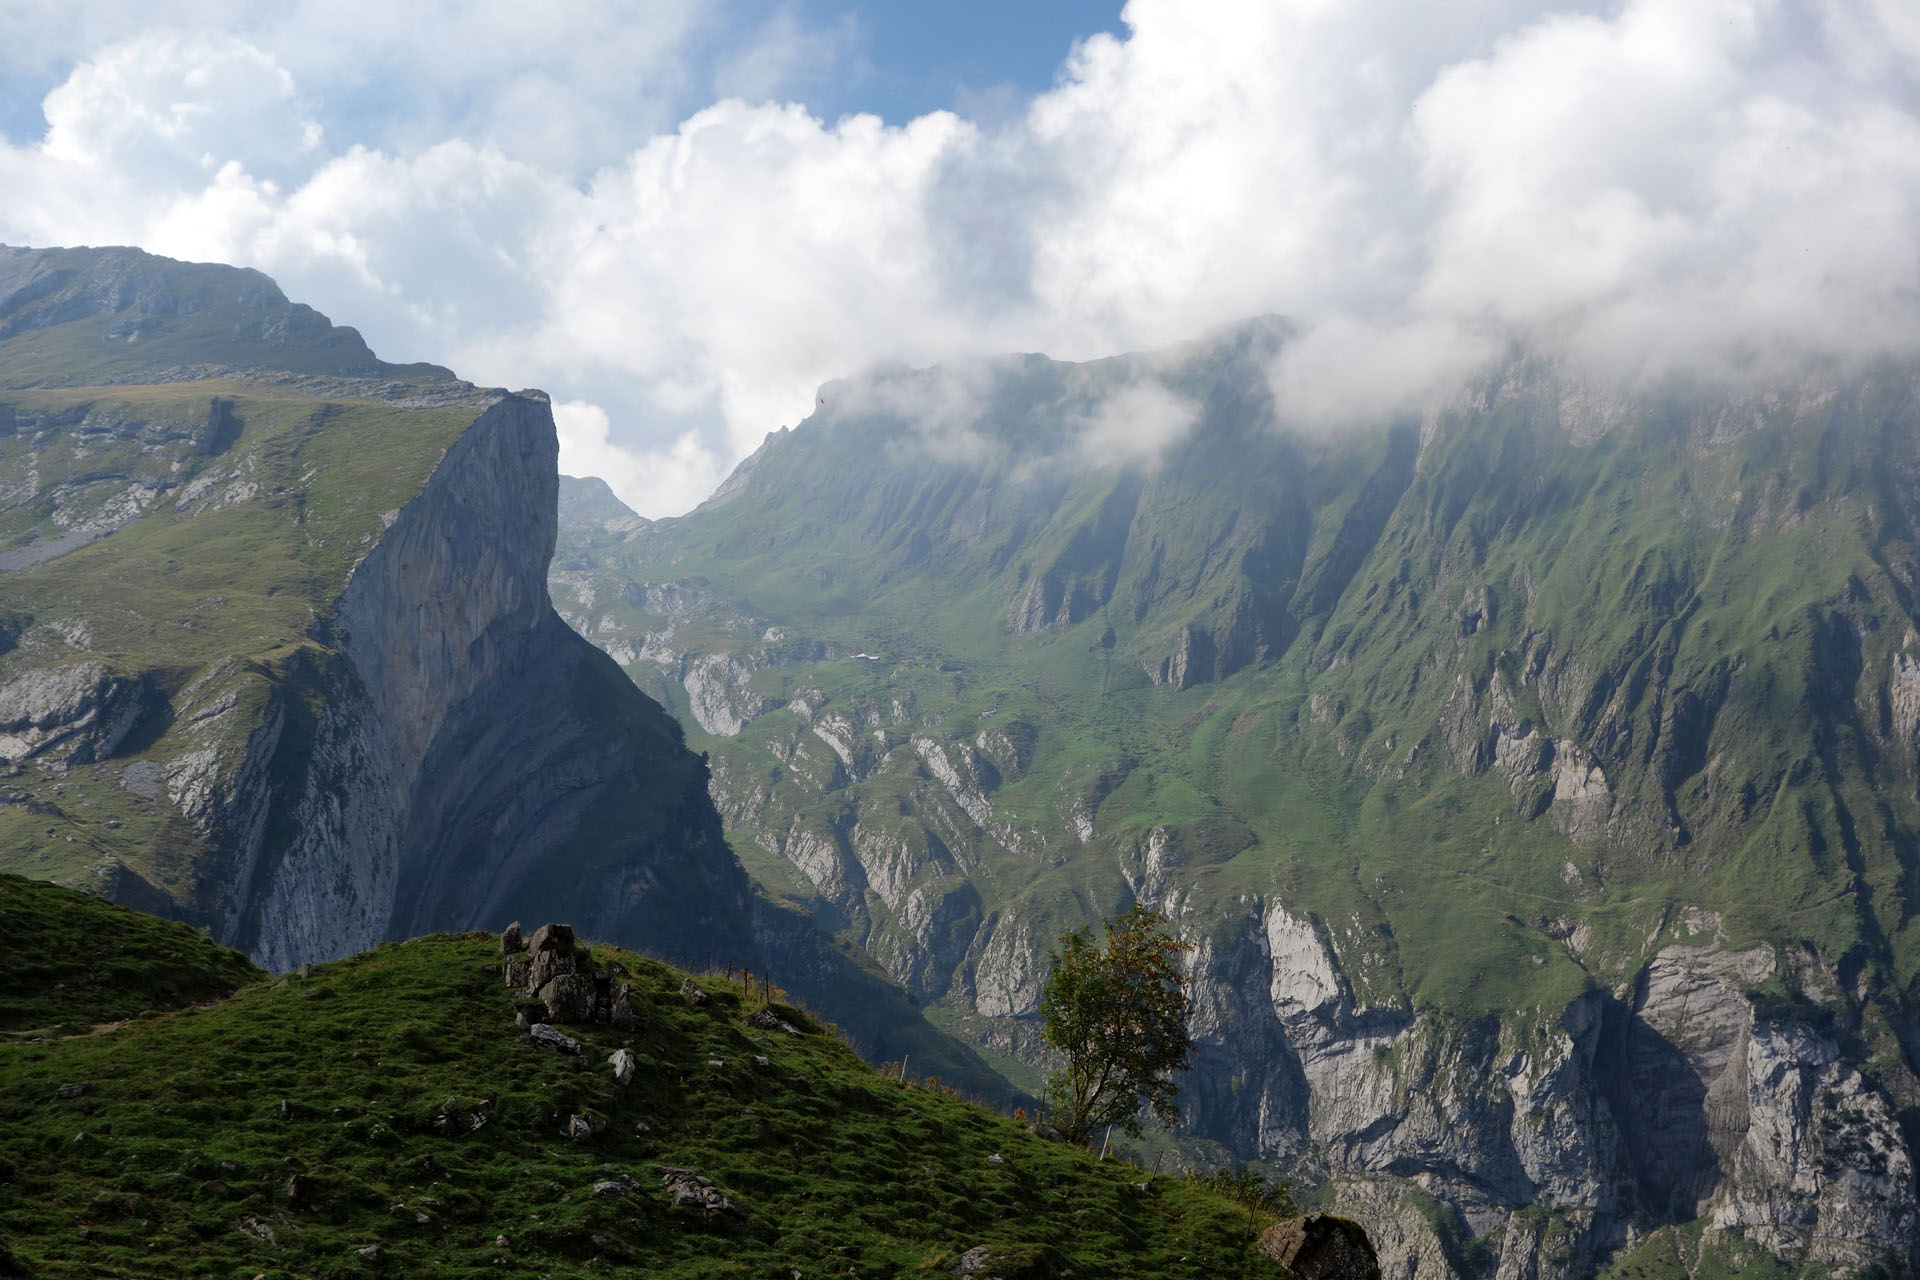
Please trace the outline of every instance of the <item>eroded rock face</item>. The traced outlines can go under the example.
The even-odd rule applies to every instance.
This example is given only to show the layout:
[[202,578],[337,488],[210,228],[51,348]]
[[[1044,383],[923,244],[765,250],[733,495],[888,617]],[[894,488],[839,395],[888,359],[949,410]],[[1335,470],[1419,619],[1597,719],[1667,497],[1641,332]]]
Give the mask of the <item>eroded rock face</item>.
[[[194,785],[207,793],[200,822],[233,850],[235,897],[218,932],[273,969],[368,948],[382,938],[499,921],[519,902],[563,906],[596,934],[751,949],[747,879],[727,851],[698,766],[637,712],[619,727],[596,727],[595,687],[624,697],[629,687],[606,659],[565,628],[547,602],[545,571],[555,541],[555,438],[545,398],[509,396],[495,402],[450,448],[419,495],[396,514],[385,535],[356,568],[333,613],[332,632],[344,663],[315,676],[327,689],[296,795],[271,792],[269,765],[282,742],[272,711],[245,743],[217,747],[196,782],[175,784],[191,812]],[[675,754],[685,783],[672,811],[609,843],[563,885],[543,885],[541,869],[596,813],[627,802]],[[276,804],[290,810],[292,839],[277,848],[267,836],[266,812]]]
[[1745,1127],[1725,1162],[1726,1190],[1709,1212],[1716,1229],[1736,1229],[1780,1256],[1803,1255],[1828,1266],[1864,1268],[1883,1261],[1887,1243],[1915,1238],[1917,1213],[1913,1162],[1889,1097],[1869,1086],[1859,1071],[1839,1061],[1836,1045],[1808,1027],[1757,1019],[1745,1029],[1744,1058],[1736,1077],[1744,1083],[1746,1097],[1730,1099],[1735,1116],[1744,1104]]
[[[1199,1055],[1182,1097],[1188,1119],[1201,1133],[1330,1172],[1341,1210],[1367,1222],[1388,1277],[1468,1274],[1464,1245],[1483,1234],[1497,1251],[1499,1276],[1576,1276],[1640,1233],[1668,1222],[1700,1220],[1784,1257],[1855,1268],[1902,1255],[1916,1236],[1916,1177],[1892,1098],[1841,1059],[1834,1042],[1803,1023],[1777,1021],[1759,1012],[1750,993],[1777,972],[1772,949],[1671,945],[1647,962],[1625,999],[1591,989],[1549,1022],[1457,1024],[1436,1015],[1362,1006],[1320,924],[1275,903],[1254,912],[1244,933],[1203,941],[1192,956]],[[1435,1232],[1429,1211],[1406,1199],[1406,1178],[1460,1214],[1453,1236]],[[1517,1210],[1538,1203],[1554,1206],[1546,1216]]]
[[0,686],[0,763],[46,757],[77,766],[108,758],[147,709],[140,681],[115,674],[102,662],[89,661],[25,671]]

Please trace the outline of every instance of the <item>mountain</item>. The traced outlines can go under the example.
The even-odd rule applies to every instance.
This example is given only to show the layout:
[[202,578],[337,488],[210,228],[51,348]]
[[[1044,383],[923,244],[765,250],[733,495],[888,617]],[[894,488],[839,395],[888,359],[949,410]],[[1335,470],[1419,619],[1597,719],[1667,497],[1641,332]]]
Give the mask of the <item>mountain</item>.
[[7,651],[0,658],[0,753],[10,765],[0,820],[0,865],[16,872],[96,886],[115,898],[203,926],[271,968],[285,969],[433,928],[501,922],[513,914],[567,914],[600,933],[650,937],[663,953],[750,947],[749,893],[706,803],[704,771],[675,726],[554,616],[543,584],[555,532],[555,438],[545,396],[475,388],[434,367],[379,363],[356,334],[290,302],[259,273],[165,261],[131,250],[6,251],[0,258],[0,597]]
[[1805,370],[1735,387],[1693,381],[1613,389],[1518,351],[1435,413],[1333,431],[1281,418],[1267,376],[1290,327],[1265,319],[1174,350],[1075,365],[1029,356],[918,370],[887,366],[825,387],[809,420],[772,435],[698,511],[644,522],[578,490],[549,577],[560,612],[675,714],[710,762],[715,800],[751,872],[860,946],[947,1024],[1029,1083],[1042,1060],[1035,1013],[1046,948],[1063,932],[1140,899],[1167,909],[1191,943],[1200,1055],[1182,1090],[1186,1133],[1290,1168],[1375,1228],[1390,1275],[1564,1276],[1915,1268],[1920,940],[1911,924],[1920,868],[1919,377],[1910,366]]
[[356,334],[293,302],[259,272],[161,259],[134,250],[0,250],[0,869],[75,885],[192,925],[277,972],[437,929],[497,928],[520,916],[564,919],[595,935],[666,957],[768,971],[833,1014],[866,1049],[998,1098],[1006,1087],[979,1058],[933,1028],[872,966],[831,944],[804,917],[755,895],[707,794],[707,768],[674,721],[556,616],[544,585],[557,527],[556,436],[545,394],[477,388],[434,366],[383,364]]
[[[590,1274],[791,1275],[1287,1276],[1253,1245],[1271,1220],[1184,1178],[1158,1175],[1029,1133],[1026,1125],[869,1067],[808,1014],[716,974],[696,978],[644,957],[541,929],[512,954],[491,934],[434,935],[273,978],[230,976],[225,994],[200,1008],[152,1008],[118,1026],[13,1033],[0,1047],[0,1274],[17,1276]],[[0,875],[7,943],[57,981],[90,982],[93,956],[64,950],[82,936],[135,984],[153,989],[176,964],[229,973],[232,957],[177,925],[167,953],[152,949],[156,922],[86,895]],[[604,977],[623,999],[625,1021],[528,1022],[529,1002],[511,984],[543,962],[588,986]],[[69,1018],[110,1011],[73,1006]]]

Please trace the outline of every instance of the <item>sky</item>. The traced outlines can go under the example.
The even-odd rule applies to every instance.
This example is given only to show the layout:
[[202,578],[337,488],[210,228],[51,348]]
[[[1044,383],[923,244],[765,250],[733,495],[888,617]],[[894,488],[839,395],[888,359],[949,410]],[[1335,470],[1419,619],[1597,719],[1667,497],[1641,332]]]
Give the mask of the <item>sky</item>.
[[[483,385],[538,386],[553,394],[565,472],[601,475],[643,515],[691,508],[770,431],[802,420],[820,384],[886,359],[919,364],[1020,350],[1078,359],[1167,345],[1254,314],[1283,313],[1300,327],[1271,370],[1277,401],[1292,421],[1332,424],[1410,410],[1445,395],[1516,342],[1596,378],[1755,377],[1803,362],[1920,355],[1920,7],[1907,0],[1455,0],[1130,0],[1129,4],[814,0],[327,0],[89,0],[6,0],[0,27],[0,243],[132,244],[175,257],[254,265],[397,361],[434,360]],[[1139,440],[1170,411],[1151,391],[1098,416],[1102,440]]]

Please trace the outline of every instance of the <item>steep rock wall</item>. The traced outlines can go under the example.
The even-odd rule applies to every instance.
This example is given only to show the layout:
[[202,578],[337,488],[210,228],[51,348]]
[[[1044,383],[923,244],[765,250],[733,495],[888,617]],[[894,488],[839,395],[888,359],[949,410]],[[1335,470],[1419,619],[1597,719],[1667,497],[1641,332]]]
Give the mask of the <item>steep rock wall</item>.
[[569,631],[551,609],[544,580],[556,536],[555,434],[544,398],[508,395],[476,418],[355,571],[329,618],[315,627],[332,652],[280,682],[224,801],[205,820],[226,850],[234,894],[217,932],[270,968],[282,969],[430,929],[494,926],[513,914],[564,916],[589,933],[684,956],[695,941],[751,954],[748,887],[705,796],[705,767],[685,752],[676,727],[632,688],[611,661]]

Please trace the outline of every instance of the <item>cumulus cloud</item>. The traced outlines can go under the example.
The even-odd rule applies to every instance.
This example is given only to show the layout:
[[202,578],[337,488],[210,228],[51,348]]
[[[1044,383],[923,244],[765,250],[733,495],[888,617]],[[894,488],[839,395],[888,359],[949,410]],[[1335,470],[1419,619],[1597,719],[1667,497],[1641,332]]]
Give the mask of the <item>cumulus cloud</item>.
[[[645,515],[693,505],[721,468],[811,410],[817,385],[889,357],[916,363],[1023,350],[1079,359],[1170,343],[1253,313],[1289,314],[1304,332],[1275,366],[1275,392],[1290,419],[1327,424],[1397,412],[1432,397],[1517,340],[1619,378],[1693,369],[1732,377],[1788,359],[1920,352],[1920,22],[1900,0],[1479,0],[1439,8],[1390,0],[1131,0],[1125,40],[1101,35],[1065,51],[1056,87],[988,120],[941,112],[894,127],[868,115],[825,121],[781,97],[854,56],[846,31],[807,31],[781,9],[694,77],[686,51],[716,37],[712,6],[571,4],[539,10],[501,0],[258,6],[226,0],[87,6],[80,18],[31,0],[0,12],[0,63],[50,76],[44,135],[0,145],[0,240],[120,243],[259,266],[397,359],[435,359],[485,383],[546,385],[569,410],[569,467],[593,465]],[[1149,391],[1088,424],[1089,438],[1120,452],[1178,435],[1183,413]],[[422,36],[454,20],[475,35],[455,49]]]
[[609,415],[600,406],[575,400],[554,403],[552,407],[559,443],[559,469],[562,474],[600,477],[629,505],[637,511],[676,511],[689,493],[705,495],[718,485],[725,473],[723,460],[704,446],[693,431],[684,433],[664,448],[637,450],[614,443]]
[[1167,448],[1186,436],[1199,419],[1199,405],[1150,379],[1127,386],[1104,398],[1093,411],[1076,418],[1070,425],[1080,458],[1096,467],[1116,467],[1155,461]]

